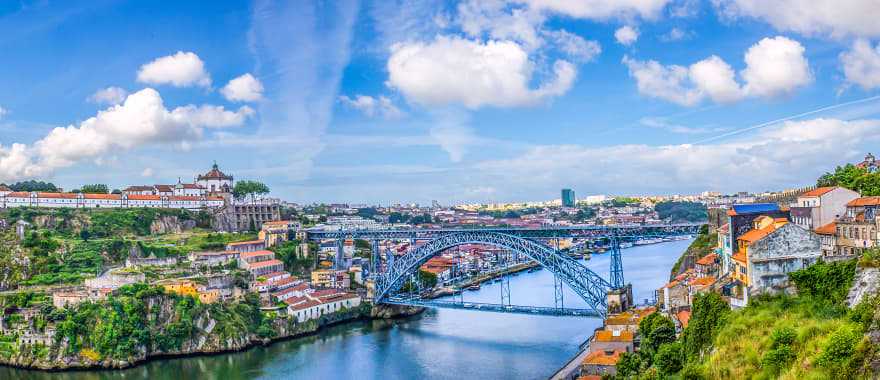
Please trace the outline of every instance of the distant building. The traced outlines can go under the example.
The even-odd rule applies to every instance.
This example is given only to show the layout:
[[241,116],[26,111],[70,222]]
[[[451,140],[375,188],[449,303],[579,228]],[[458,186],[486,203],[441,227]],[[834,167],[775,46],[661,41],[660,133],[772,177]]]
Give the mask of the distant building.
[[572,189],[561,189],[561,203],[563,207],[575,207],[576,203],[575,194]]
[[846,214],[838,219],[836,223],[837,234],[836,243],[836,256],[854,257],[862,254],[864,250],[875,247],[877,243],[878,222],[880,222],[880,218],[878,218],[878,211],[880,211],[880,197],[874,196],[870,197],[863,197],[855,199],[846,204]]
[[289,240],[289,234],[301,225],[297,222],[287,221],[274,221],[264,222],[258,235],[259,239],[264,241],[267,248],[268,248]]
[[863,161],[863,162],[856,164],[857,167],[865,169],[871,173],[875,173],[879,171],[880,167],[880,161],[876,160],[876,158],[870,153],[868,153]]

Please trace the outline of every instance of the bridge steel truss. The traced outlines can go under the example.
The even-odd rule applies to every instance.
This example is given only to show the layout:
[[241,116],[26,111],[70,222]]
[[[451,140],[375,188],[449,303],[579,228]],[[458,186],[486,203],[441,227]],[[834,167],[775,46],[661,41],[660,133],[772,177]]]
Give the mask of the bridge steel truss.
[[[461,305],[444,305],[443,301],[431,300],[405,299],[392,295],[416,269],[433,256],[447,249],[464,244],[488,244],[504,248],[513,252],[526,255],[554,273],[555,311],[548,311],[543,308],[516,306],[502,303],[499,307],[481,305],[474,310],[570,315],[604,315],[606,311],[606,295],[608,290],[622,288],[625,284],[620,247],[620,243],[652,238],[659,238],[697,234],[702,224],[664,224],[660,225],[587,226],[528,228],[421,229],[367,230],[345,230],[337,231],[307,230],[307,239],[313,241],[336,240],[339,245],[345,239],[361,239],[371,241],[373,250],[370,272],[375,282],[374,302],[383,303],[465,308]],[[545,242],[557,240],[563,238],[583,240],[607,246],[610,252],[610,283],[569,256],[566,251],[549,247]],[[380,256],[378,240],[398,240],[409,241],[413,250],[397,258],[387,250],[384,270],[379,270]],[[593,309],[589,311],[568,310],[562,307],[561,285],[563,281]]]
[[374,300],[381,303],[395,290],[400,288],[411,273],[433,256],[449,248],[465,244],[487,244],[503,248],[526,255],[556,275],[581,297],[595,312],[604,315],[606,307],[606,295],[611,286],[606,280],[568,256],[537,242],[520,237],[496,232],[480,231],[467,231],[445,235],[419,246],[409,253],[399,258],[384,272],[375,277]]

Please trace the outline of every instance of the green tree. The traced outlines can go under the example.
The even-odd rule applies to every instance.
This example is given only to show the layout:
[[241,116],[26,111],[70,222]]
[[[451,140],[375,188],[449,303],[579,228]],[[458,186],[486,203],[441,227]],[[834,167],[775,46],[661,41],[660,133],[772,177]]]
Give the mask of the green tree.
[[8,186],[11,190],[16,191],[29,192],[33,191],[52,192],[56,192],[60,190],[52,183],[39,181],[29,180],[27,181],[17,182],[13,184]]
[[713,292],[704,294],[697,294],[692,303],[692,315],[687,327],[683,333],[684,350],[687,357],[697,359],[710,347],[714,338],[721,326],[725,323],[730,311],[730,307],[719,294]]
[[653,313],[643,318],[639,325],[639,334],[642,338],[641,345],[641,350],[645,351],[649,356],[654,354],[659,347],[663,344],[675,341],[675,329],[674,322],[669,318],[659,313]]
[[271,191],[268,186],[258,181],[245,180],[236,182],[233,189],[233,196],[237,199],[245,199],[250,197],[253,202],[257,196],[267,194]]
[[658,370],[661,375],[667,376],[678,373],[682,368],[684,362],[683,357],[683,350],[681,342],[673,342],[671,343],[667,343],[660,346],[654,358],[654,365]]
[[82,186],[80,190],[82,193],[93,194],[108,194],[109,190],[108,186],[104,184],[88,184]]

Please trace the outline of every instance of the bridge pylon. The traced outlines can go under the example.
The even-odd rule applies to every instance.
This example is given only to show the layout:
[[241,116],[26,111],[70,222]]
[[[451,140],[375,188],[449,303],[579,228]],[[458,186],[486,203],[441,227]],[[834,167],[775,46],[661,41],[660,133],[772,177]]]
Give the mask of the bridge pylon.
[[620,289],[624,287],[625,283],[623,272],[622,258],[619,238],[615,235],[610,236],[610,247],[611,251],[610,266],[610,284],[612,289]]

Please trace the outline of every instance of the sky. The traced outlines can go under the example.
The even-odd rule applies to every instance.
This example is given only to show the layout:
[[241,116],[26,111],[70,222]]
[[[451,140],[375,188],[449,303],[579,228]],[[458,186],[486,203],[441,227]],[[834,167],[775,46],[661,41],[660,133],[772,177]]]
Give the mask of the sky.
[[238,180],[260,180],[272,188],[272,195],[294,202],[347,202],[379,204],[439,201],[444,204],[548,200],[558,198],[560,188],[573,188],[578,196],[597,194],[634,195],[778,190],[814,184],[819,175],[874,151],[880,138],[880,4],[877,0],[686,0],[280,1],[150,2],[128,1],[0,1],[0,182],[40,179],[71,189],[90,183],[107,183],[111,188],[191,180],[215,163]]

